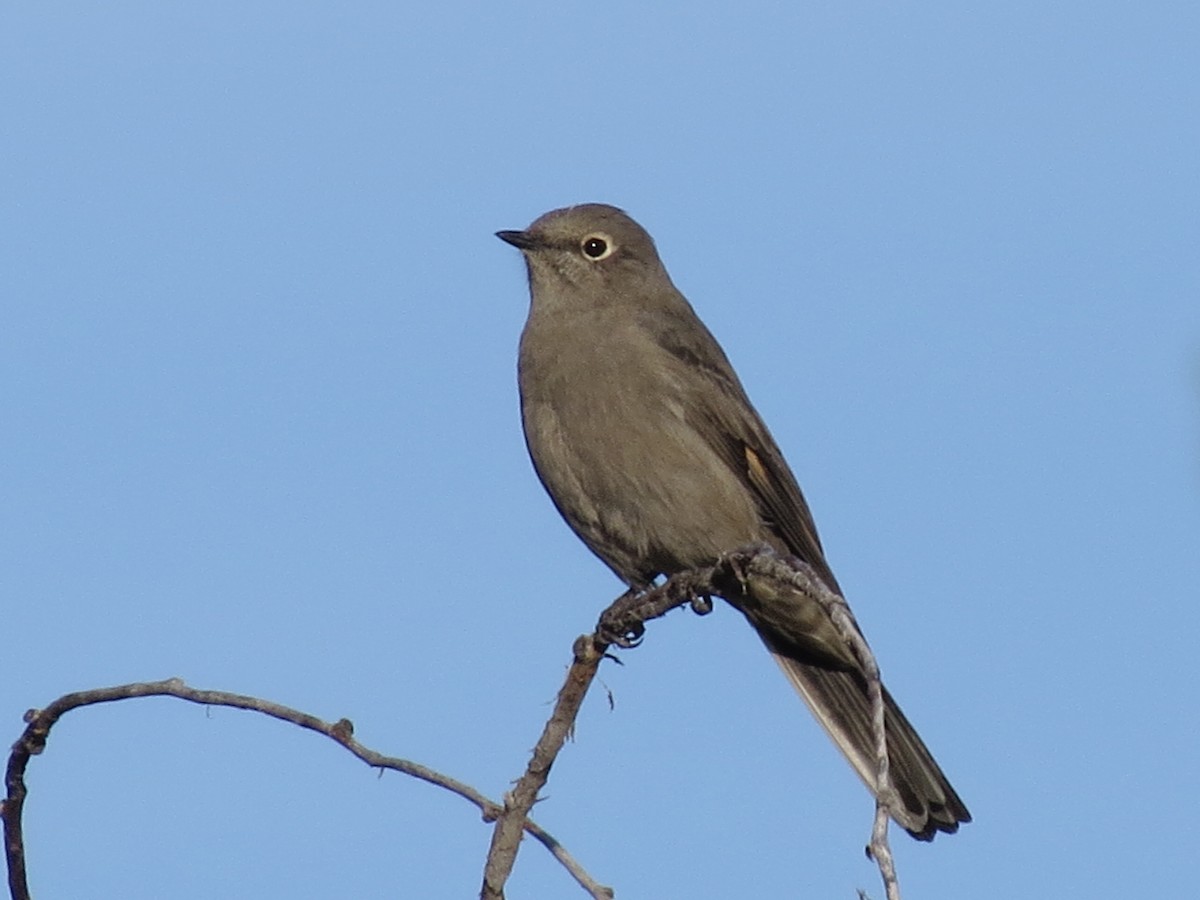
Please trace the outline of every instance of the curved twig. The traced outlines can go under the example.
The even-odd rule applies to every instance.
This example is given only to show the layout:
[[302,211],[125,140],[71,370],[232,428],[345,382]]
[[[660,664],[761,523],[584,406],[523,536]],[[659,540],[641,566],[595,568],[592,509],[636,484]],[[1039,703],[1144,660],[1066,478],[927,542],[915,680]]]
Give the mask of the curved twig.
[[877,801],[868,853],[879,869],[888,900],[899,900],[899,886],[888,839],[889,811],[899,807],[891,780],[885,728],[885,711],[880,673],[873,653],[857,629],[845,600],[827,587],[809,566],[796,558],[782,558],[767,544],[753,544],[723,555],[713,566],[680,572],[648,591],[622,595],[602,613],[595,634],[581,637],[575,643],[575,660],[525,773],[505,800],[505,812],[497,822],[486,864],[481,900],[504,900],[503,886],[513,867],[519,845],[520,823],[534,804],[609,644],[630,648],[641,642],[645,623],[687,603],[700,615],[711,610],[710,597],[721,596],[737,607],[739,589],[752,577],[797,589],[820,604],[832,620],[840,636],[856,653],[868,686],[876,748]]
[[[29,900],[22,825],[22,813],[27,792],[24,777],[30,758],[44,750],[50,730],[65,713],[83,706],[149,696],[168,696],[203,705],[230,707],[258,712],[327,736],[373,768],[395,770],[451,791],[479,808],[485,821],[492,821],[502,816],[503,808],[467,784],[415,762],[381,754],[362,745],[353,738],[353,724],[346,718],[331,724],[309,714],[260,698],[226,692],[191,688],[178,678],[155,682],[137,683],[66,694],[41,710],[30,710],[25,714],[26,730],[13,746],[6,767],[7,797],[0,810],[3,823],[10,895],[15,900]],[[523,829],[540,841],[591,896],[603,900],[612,896],[611,891],[591,878],[579,864],[549,833],[531,821],[523,820]]]
[[844,599],[828,589],[809,567],[798,560],[781,558],[765,545],[753,545],[722,556],[714,566],[680,573],[648,592],[620,597],[602,614],[596,633],[579,637],[574,644],[574,660],[528,766],[501,806],[465,784],[414,762],[377,753],[354,740],[352,723],[346,719],[330,724],[311,715],[251,696],[190,688],[179,679],[126,685],[65,695],[43,710],[30,710],[25,717],[27,728],[10,753],[6,775],[8,797],[0,810],[3,819],[11,896],[16,900],[28,900],[21,817],[26,794],[24,775],[30,757],[43,751],[50,729],[64,713],[81,706],[145,696],[171,696],[198,704],[233,707],[259,712],[330,737],[371,767],[396,770],[444,788],[478,806],[485,821],[495,821],[481,892],[482,900],[502,900],[524,831],[539,839],[593,898],[611,900],[613,891],[593,880],[554,838],[527,818],[566,738],[609,645],[634,646],[644,632],[644,623],[688,602],[698,614],[711,610],[710,597],[720,595],[733,602],[737,594],[729,585],[744,584],[750,576],[790,585],[820,603],[858,658],[868,685],[876,743],[878,796],[868,855],[877,863],[889,900],[899,900],[899,888],[887,835],[889,811],[896,803],[889,770],[881,680],[875,658],[854,624]]
[[829,616],[842,639],[852,648],[862,668],[871,704],[876,757],[876,807],[870,841],[866,848],[867,856],[875,862],[884,884],[887,900],[900,900],[899,884],[888,837],[890,810],[902,808],[891,780],[885,725],[885,711],[880,670],[872,651],[855,624],[845,599],[829,589],[806,564],[794,559],[782,560],[768,547],[758,547],[728,555],[741,573],[753,573],[790,584],[818,602]]

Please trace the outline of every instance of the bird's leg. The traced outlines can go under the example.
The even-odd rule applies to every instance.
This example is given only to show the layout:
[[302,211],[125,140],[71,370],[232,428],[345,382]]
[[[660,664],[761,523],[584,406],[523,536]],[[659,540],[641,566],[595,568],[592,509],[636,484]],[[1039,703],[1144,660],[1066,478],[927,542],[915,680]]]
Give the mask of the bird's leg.
[[712,568],[681,571],[673,575],[663,587],[671,604],[668,608],[687,602],[694,613],[698,615],[707,615],[713,611]]
[[689,600],[692,611],[698,615],[707,615],[712,612],[714,607],[711,596],[705,593],[694,592],[689,595]]
[[764,554],[772,556],[776,555],[770,545],[764,542],[754,542],[724,555],[720,561],[737,582],[743,595],[749,590],[749,565],[757,557]]
[[714,594],[713,567],[679,572],[671,576],[665,583],[655,586],[633,586],[602,613],[596,631],[597,638],[604,643],[626,648],[636,647],[640,642],[645,632],[644,622],[662,616],[672,609],[688,604],[696,614],[705,615],[713,610],[712,598]]

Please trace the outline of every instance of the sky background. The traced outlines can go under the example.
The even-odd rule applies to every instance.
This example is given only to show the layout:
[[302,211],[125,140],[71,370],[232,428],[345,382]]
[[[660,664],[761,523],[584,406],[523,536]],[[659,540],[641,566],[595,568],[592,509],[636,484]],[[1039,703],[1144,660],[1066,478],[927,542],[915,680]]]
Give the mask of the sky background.
[[[901,882],[909,898],[1186,897],[1195,887],[1195,786],[1200,779],[1200,695],[1194,649],[1200,624],[1200,10],[1194,2],[828,3],[156,3],[5,4],[0,16],[0,731],[16,740],[23,712],[73,690],[173,676],[350,720],[367,746],[429,764],[498,798],[523,769],[579,635],[622,588],[560,521],[527,463],[517,412],[515,348],[528,303],[520,254],[491,236],[565,204],[600,200],[624,207],[651,231],[676,282],[720,340],[807,491],[831,562],[896,694],[977,820],[928,846],[893,831]],[[392,772],[381,778],[326,739],[250,714],[157,698],[79,710],[62,721],[30,769],[26,823],[31,884],[38,898],[473,897],[491,832],[463,800]],[[883,897],[864,854],[873,804],[737,614],[722,604],[706,619],[681,611],[651,625],[644,645],[603,670],[535,815],[617,898]],[[539,844],[526,843],[509,886],[512,899],[584,896]]]

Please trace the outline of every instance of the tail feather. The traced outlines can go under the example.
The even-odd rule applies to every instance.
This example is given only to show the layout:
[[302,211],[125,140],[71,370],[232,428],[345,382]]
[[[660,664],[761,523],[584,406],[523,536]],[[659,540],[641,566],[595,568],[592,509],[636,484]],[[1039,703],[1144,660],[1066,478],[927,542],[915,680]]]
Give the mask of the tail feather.
[[[916,839],[930,841],[937,832],[954,833],[960,824],[972,821],[969,812],[919,736],[885,688],[883,692],[891,780],[905,808],[893,811],[895,820]],[[830,669],[802,662],[774,650],[768,640],[768,648],[789,680],[872,793],[877,794],[875,742],[870,702],[863,677],[858,672]]]

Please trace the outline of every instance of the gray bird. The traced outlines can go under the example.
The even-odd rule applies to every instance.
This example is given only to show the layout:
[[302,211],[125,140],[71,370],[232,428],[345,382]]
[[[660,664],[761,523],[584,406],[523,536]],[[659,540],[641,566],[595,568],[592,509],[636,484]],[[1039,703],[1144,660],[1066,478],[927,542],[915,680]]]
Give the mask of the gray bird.
[[[524,434],[536,472],[561,515],[584,543],[633,590],[646,590],[658,576],[712,564],[720,554],[760,540],[809,564],[831,590],[842,593],[825,557],[807,503],[779,448],[750,401],[722,349],[671,280],[648,233],[621,210],[599,203],[549,211],[524,231],[500,231],[497,236],[522,251],[528,270],[532,306],[520,340],[519,381]],[[819,605],[799,593],[770,601],[786,615],[756,616],[750,603],[743,611],[793,685],[872,793],[876,783],[870,708],[861,667]],[[916,839],[931,840],[938,831],[952,833],[971,816],[911,724],[885,690],[886,723],[892,778],[904,807],[895,818]]]

